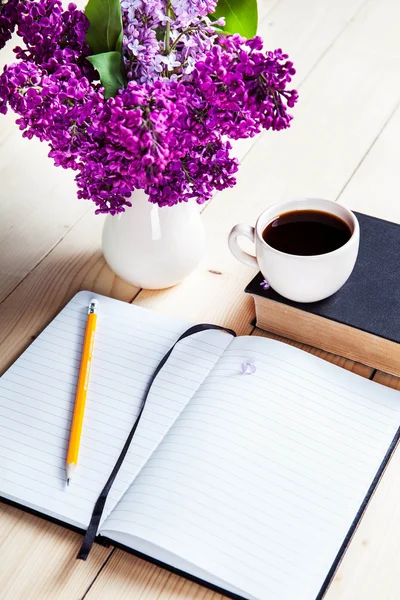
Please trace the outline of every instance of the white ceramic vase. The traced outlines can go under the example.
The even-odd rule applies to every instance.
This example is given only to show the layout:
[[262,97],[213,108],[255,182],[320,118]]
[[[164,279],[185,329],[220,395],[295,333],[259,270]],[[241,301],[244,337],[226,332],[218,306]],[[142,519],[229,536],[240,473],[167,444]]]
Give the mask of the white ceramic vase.
[[107,215],[103,231],[103,250],[106,261],[112,270],[123,279],[134,286],[149,289],[161,289],[170,287],[182,281],[196,268],[205,251],[205,232],[198,205],[194,202],[184,202],[171,207],[160,207],[149,202],[146,194],[141,190],[135,190],[131,198],[132,206],[116,216]]

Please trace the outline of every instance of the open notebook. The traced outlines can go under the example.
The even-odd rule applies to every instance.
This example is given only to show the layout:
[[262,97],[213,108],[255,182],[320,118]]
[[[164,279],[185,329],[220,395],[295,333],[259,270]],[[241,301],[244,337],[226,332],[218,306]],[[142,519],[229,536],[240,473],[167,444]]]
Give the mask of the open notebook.
[[[313,600],[320,597],[394,445],[400,421],[400,394],[282,343],[259,337],[234,338],[222,332],[206,331],[181,341],[155,380],[132,443],[109,496],[99,532],[114,543],[140,553],[227,592],[251,600]],[[158,363],[189,323],[100,296],[98,325],[79,464],[71,488],[65,488],[65,461],[68,439],[90,292],[79,292],[0,380],[0,497],[84,530],[89,522],[93,506],[115,462],[139,410],[143,393]],[[256,373],[242,375],[241,362],[254,357]]]

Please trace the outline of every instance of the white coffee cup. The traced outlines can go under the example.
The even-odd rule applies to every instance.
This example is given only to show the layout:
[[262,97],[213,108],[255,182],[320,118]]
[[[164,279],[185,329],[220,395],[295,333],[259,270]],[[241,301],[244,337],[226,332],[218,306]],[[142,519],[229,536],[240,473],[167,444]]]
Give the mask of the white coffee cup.
[[[229,234],[229,247],[234,256],[243,263],[260,271],[273,289],[284,297],[297,302],[312,302],[321,300],[333,294],[343,286],[353,270],[358,254],[360,233],[357,219],[351,211],[338,203],[322,199],[302,198],[273,205],[265,210],[259,217],[255,227],[243,224],[236,225]],[[317,210],[333,214],[347,223],[352,233],[349,241],[336,250],[324,254],[309,256],[304,256],[288,254],[275,249],[266,243],[262,236],[266,226],[280,215],[297,210]],[[238,236],[245,236],[255,243],[256,256],[251,255],[241,249],[237,240]]]

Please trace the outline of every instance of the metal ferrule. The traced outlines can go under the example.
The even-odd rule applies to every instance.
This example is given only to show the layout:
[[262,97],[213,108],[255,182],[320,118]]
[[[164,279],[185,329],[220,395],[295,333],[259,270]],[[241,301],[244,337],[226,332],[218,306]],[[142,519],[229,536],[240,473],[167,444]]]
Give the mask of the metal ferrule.
[[89,304],[88,313],[88,314],[92,314],[97,312],[98,301],[96,299],[92,299]]

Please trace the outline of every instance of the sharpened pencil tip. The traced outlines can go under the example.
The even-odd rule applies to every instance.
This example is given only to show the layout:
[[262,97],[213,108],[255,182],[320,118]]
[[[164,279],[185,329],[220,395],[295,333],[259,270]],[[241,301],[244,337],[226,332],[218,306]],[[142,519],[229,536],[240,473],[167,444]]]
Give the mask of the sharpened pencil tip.
[[68,487],[70,484],[70,478],[67,478],[66,483]]

